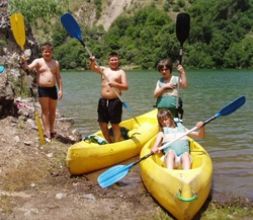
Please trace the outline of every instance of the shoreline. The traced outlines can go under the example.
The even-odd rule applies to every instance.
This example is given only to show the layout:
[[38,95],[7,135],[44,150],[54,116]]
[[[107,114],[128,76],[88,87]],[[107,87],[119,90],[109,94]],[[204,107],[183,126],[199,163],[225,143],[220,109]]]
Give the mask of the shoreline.
[[[128,177],[124,178],[121,182],[107,189],[101,189],[97,184],[96,179],[98,175],[102,170],[79,176],[71,176],[65,164],[66,152],[71,143],[64,143],[59,139],[54,139],[51,143],[40,146],[39,143],[36,129],[32,128],[32,122],[30,118],[26,119],[22,117],[16,118],[10,116],[0,120],[0,124],[3,129],[0,130],[0,152],[2,156],[0,163],[0,219],[38,219],[42,220],[51,219],[61,220],[74,219],[84,219],[91,220],[103,218],[104,219],[130,219],[134,220],[145,219],[171,219],[170,214],[163,209],[150,195],[146,190],[140,178],[138,166],[129,173]],[[198,215],[202,219],[211,219],[232,218],[239,219],[244,217],[249,218],[253,215],[253,202],[247,199],[241,198],[226,198],[226,201],[217,201],[218,196],[213,194],[202,208]],[[57,127],[57,129],[69,129],[69,121],[65,127],[61,123],[61,128]],[[223,195],[219,196],[224,199]]]

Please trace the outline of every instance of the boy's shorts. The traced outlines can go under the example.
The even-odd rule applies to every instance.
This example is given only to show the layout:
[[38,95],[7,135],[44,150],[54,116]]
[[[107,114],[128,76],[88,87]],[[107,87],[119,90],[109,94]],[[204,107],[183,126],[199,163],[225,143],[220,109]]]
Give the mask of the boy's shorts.
[[100,98],[98,104],[98,110],[97,108],[98,116],[98,122],[103,122],[107,123],[109,122],[113,124],[118,124],[121,122],[122,112],[122,103],[118,98],[112,99],[110,99]]
[[57,100],[58,99],[57,90],[56,86],[50,87],[40,87],[39,85],[38,90],[38,96],[41,97],[48,97],[54,100]]

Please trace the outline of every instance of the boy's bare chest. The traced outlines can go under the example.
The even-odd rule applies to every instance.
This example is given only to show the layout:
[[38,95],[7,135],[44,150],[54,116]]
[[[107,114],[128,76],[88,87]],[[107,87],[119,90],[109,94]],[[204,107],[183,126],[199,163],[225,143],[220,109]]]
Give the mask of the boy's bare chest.
[[110,80],[108,81],[120,81],[121,79],[121,72],[117,70],[118,71],[116,71],[109,69],[105,69],[104,72],[105,77],[102,77],[102,79],[107,78]]
[[56,66],[54,62],[45,62],[43,61],[39,63],[38,71],[41,72],[48,72],[55,73],[56,69]]

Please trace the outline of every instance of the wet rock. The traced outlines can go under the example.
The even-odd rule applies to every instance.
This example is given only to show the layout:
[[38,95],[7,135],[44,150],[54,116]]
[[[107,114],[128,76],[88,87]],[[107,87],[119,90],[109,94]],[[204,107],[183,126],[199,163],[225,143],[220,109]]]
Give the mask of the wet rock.
[[25,141],[24,144],[28,146],[30,146],[34,143],[31,141]]
[[19,143],[20,141],[20,140],[19,136],[15,136],[14,139],[15,143]]
[[96,199],[94,195],[92,194],[85,194],[83,195],[84,199],[94,201],[96,201]]
[[30,208],[32,209],[27,209],[24,214],[25,217],[28,218],[32,218],[32,216],[39,213],[39,210],[35,208]]
[[66,197],[66,193],[57,193],[55,197],[57,200],[60,200]]
[[45,155],[49,158],[52,158],[53,157],[53,153],[49,153]]
[[[18,94],[22,94],[26,93],[27,88],[29,81],[30,76],[27,75],[20,67],[20,58],[21,56],[20,49],[12,35],[11,30],[8,10],[7,9],[8,5],[8,1],[4,0],[1,0],[0,7],[0,41],[5,43],[1,45],[0,50],[0,65],[3,65],[5,68],[5,72],[0,74],[0,119],[6,117],[10,115],[17,117],[18,113],[18,109],[14,102],[15,98]],[[31,29],[27,23],[26,32],[26,45],[25,56],[31,55],[32,50],[32,59],[38,56],[39,53],[38,46],[34,39]]]

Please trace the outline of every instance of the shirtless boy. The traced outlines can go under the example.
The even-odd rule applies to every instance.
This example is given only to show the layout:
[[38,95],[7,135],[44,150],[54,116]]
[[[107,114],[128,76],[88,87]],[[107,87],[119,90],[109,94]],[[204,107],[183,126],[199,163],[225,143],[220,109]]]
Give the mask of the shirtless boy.
[[[108,63],[108,67],[98,66],[96,63],[95,57],[90,58],[91,61],[90,66],[91,70],[101,74],[101,98],[99,99],[97,113],[98,111],[98,120],[100,128],[105,138],[109,143],[116,142],[120,141],[121,137],[120,128],[119,123],[121,122],[122,112],[122,103],[118,97],[118,95],[121,95],[122,90],[128,90],[128,84],[126,74],[119,66],[120,65],[119,56],[116,52],[112,52],[109,56]],[[110,122],[112,127],[114,139],[112,140],[109,134],[108,123]]]
[[[47,42],[41,46],[42,57],[36,59],[29,65],[25,62],[23,65],[24,69],[33,70],[36,72],[36,77],[38,86],[38,90],[39,102],[41,106],[42,112],[42,118],[44,130],[46,137],[46,142],[50,142],[52,137],[55,135],[54,124],[56,115],[57,99],[61,99],[63,94],[62,87],[62,81],[60,73],[60,69],[59,62],[53,59],[53,48],[52,44]],[[58,91],[57,93],[56,83],[58,87]]]

